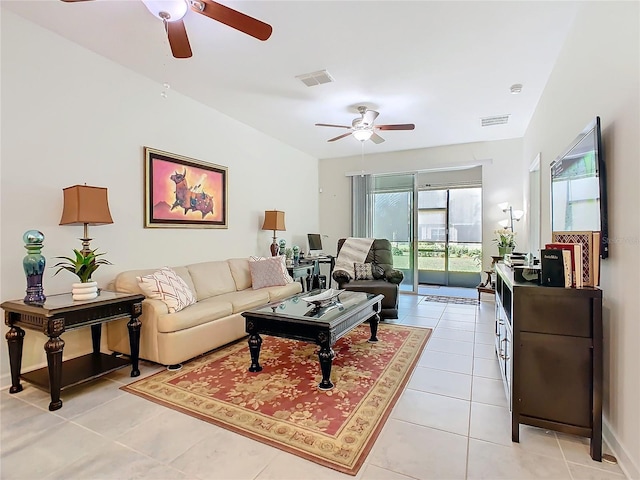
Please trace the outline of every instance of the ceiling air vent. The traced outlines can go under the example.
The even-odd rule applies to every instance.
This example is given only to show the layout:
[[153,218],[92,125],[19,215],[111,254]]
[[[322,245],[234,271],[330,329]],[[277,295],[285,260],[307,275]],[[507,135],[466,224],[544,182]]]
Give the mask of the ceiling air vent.
[[299,75],[295,77],[301,81],[307,86],[309,87],[321,84],[333,82],[334,78],[326,70],[318,71],[306,74]]
[[483,127],[496,125],[500,125],[508,123],[509,117],[510,115],[506,114],[508,115],[503,115],[488,117],[481,118],[481,124]]

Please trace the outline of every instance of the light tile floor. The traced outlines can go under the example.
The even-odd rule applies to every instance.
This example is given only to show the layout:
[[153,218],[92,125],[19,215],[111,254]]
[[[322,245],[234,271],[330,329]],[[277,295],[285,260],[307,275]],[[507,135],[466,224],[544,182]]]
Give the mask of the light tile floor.
[[[363,480],[454,479],[602,479],[625,480],[619,466],[591,461],[587,439],[526,426],[520,426],[520,443],[511,443],[509,412],[492,343],[493,302],[485,300],[478,306],[424,302],[424,297],[401,294],[398,323],[435,328],[411,379],[356,478]],[[122,391],[118,387],[131,381],[126,368],[102,378],[63,392],[64,407],[56,412],[48,412],[49,395],[23,382],[24,392],[8,395],[8,386],[4,385],[0,394],[0,478],[5,479],[252,479],[259,480],[346,479],[353,478],[191,417],[162,407]],[[142,376],[157,372],[161,367],[143,361]]]

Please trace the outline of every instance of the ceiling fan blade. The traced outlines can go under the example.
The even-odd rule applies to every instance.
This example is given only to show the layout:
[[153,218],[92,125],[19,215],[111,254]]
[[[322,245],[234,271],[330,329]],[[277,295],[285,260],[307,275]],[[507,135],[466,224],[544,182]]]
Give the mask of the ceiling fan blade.
[[86,1],[93,1],[91,0],[60,0],[67,3],[70,3]]
[[415,126],[414,124],[397,124],[393,125],[377,125],[373,128],[375,128],[379,130],[414,130]]
[[187,34],[186,29],[182,20],[171,22],[165,22],[165,25],[172,53],[175,58],[189,58],[192,56],[192,52]]
[[372,125],[375,120],[379,114],[377,111],[369,110],[367,110],[364,114],[362,119],[361,124],[370,125]]
[[341,125],[329,124],[319,123],[314,124],[317,126],[334,127],[341,128],[345,128],[349,129],[352,127]]
[[[190,4],[193,11],[200,13],[212,19],[220,22],[260,40],[265,41],[271,36],[272,30],[271,26],[261,21],[218,3],[211,0],[199,0]],[[200,10],[198,3],[202,4],[204,8]]]
[[332,142],[348,136],[351,135],[351,132],[347,132],[349,133],[346,133],[328,140],[328,142]]
[[383,143],[385,141],[384,138],[383,138],[374,132],[371,136],[370,139],[370,140],[377,144]]

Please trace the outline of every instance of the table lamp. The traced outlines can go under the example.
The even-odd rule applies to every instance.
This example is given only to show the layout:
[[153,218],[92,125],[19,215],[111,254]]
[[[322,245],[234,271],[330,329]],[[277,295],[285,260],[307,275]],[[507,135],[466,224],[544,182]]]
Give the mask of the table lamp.
[[272,256],[277,256],[279,251],[279,246],[276,240],[276,231],[286,231],[285,224],[285,213],[282,211],[273,210],[269,211],[265,211],[265,216],[263,225],[261,230],[273,230],[273,241],[271,245],[270,244],[270,249]]
[[83,247],[81,252],[85,255],[92,251],[89,246],[91,240],[88,236],[88,225],[100,225],[113,223],[108,204],[107,188],[82,185],[75,185],[63,189],[64,203],[60,225],[84,225],[84,237],[81,238]]

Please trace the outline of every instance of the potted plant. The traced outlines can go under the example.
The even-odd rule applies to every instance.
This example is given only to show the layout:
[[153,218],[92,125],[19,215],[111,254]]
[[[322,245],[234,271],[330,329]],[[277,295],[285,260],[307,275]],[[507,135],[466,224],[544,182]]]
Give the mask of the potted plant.
[[97,253],[97,249],[85,252],[74,249],[75,258],[61,256],[55,258],[64,260],[51,267],[59,269],[54,274],[55,277],[61,270],[66,270],[78,276],[81,282],[72,284],[72,294],[74,300],[89,300],[97,297],[97,282],[92,281],[92,274],[102,265],[112,265],[109,260],[98,258],[106,253]]
[[512,252],[516,245],[515,238],[516,233],[508,229],[500,229],[493,232],[498,236],[492,240],[497,243],[498,249],[499,256],[503,256]]
[[293,249],[291,248],[286,248],[285,250],[285,254],[286,262],[287,266],[291,266],[292,264]]

